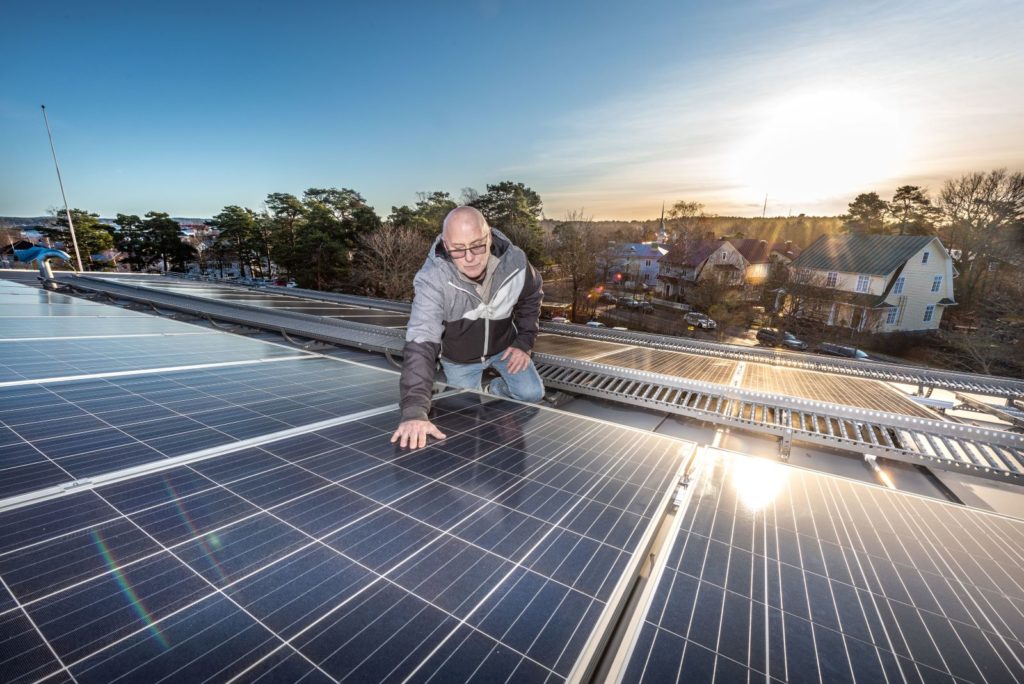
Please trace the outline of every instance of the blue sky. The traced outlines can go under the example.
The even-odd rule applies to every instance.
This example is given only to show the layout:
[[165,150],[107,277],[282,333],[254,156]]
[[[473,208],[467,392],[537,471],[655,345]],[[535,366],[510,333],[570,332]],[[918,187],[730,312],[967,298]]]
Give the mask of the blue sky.
[[1024,167],[1024,53],[1016,44],[1024,28],[1024,3],[1001,0],[914,2],[496,2],[107,2],[7,3],[0,26],[0,152],[0,215],[38,215],[61,203],[39,106],[46,104],[71,205],[103,214],[165,211],[177,216],[210,216],[229,203],[260,209],[266,194],[327,186],[356,188],[385,217],[394,205],[414,203],[419,191],[475,189],[510,178],[538,190],[552,219],[579,208],[596,218],[650,218],[678,199],[701,201],[714,214],[758,216],[767,194],[769,215],[840,213],[858,192],[875,190],[887,196],[903,182],[939,188],[943,180],[968,171]]

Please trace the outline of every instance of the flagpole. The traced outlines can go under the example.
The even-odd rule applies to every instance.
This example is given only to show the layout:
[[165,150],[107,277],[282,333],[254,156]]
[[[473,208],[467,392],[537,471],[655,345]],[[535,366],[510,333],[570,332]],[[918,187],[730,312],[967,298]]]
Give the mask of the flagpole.
[[73,244],[78,268],[77,272],[82,273],[83,267],[76,236],[69,208],[56,155],[51,132],[46,112],[45,105],[41,105],[52,154],[58,178],[60,189],[64,203],[65,211]]

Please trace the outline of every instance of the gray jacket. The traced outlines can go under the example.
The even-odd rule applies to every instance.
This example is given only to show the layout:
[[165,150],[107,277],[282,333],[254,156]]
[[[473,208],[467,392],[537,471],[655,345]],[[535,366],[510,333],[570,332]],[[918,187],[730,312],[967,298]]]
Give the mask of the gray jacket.
[[491,286],[485,298],[481,298],[473,284],[462,276],[446,251],[440,236],[435,241],[424,264],[414,278],[415,294],[403,352],[403,363],[400,383],[402,420],[427,419],[438,356],[457,363],[479,362],[512,346],[530,353],[535,342],[543,293],[541,277],[528,261],[523,251],[514,245],[499,231],[492,229],[491,254],[498,263],[489,277]]

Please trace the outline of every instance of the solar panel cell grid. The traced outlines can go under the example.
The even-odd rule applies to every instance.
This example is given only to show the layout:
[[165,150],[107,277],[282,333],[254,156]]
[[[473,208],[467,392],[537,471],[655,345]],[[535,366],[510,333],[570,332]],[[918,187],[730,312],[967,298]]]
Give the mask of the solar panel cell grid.
[[0,362],[0,382],[34,380],[81,375],[184,366],[307,356],[304,352],[287,348],[223,334],[212,334],[183,338],[162,336],[139,338],[52,340],[24,342],[8,341],[0,346],[3,356]]
[[[249,449],[0,514],[0,575],[60,658],[35,649],[40,640],[20,642],[17,667],[43,674],[66,666],[79,681],[153,680],[172,674],[192,679],[316,674],[326,680],[465,678],[563,679],[572,670],[638,545],[640,534],[651,525],[679,463],[680,444],[590,422],[508,402],[486,404],[462,397],[438,402],[438,420],[453,437],[418,452],[404,452],[389,444],[383,426],[394,426],[397,413]],[[55,556],[69,561],[40,574],[40,561]],[[347,467],[310,469],[331,460],[355,463]],[[594,524],[601,516],[614,523],[607,535]],[[18,616],[19,607],[0,616]]]
[[396,402],[398,389],[393,373],[326,359],[308,359],[261,365],[258,369],[246,366],[204,370],[202,374],[182,372],[0,388],[0,442],[9,443],[0,459],[0,496],[10,496],[84,477],[90,477],[271,433]]
[[1024,523],[951,505],[741,457],[724,455],[705,466],[705,472],[693,485],[693,494],[637,635],[622,681],[679,681],[693,677],[712,682],[769,676],[776,680],[867,681],[1019,681],[1024,678],[1021,607],[1024,590],[1018,571],[1024,555]]

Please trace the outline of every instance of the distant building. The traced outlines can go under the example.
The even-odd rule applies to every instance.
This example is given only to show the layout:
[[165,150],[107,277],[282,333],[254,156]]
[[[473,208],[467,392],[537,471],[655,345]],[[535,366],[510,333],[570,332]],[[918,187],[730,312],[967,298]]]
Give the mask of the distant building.
[[660,283],[659,293],[665,298],[674,298],[682,295],[687,285],[695,285],[712,277],[719,283],[730,286],[742,284],[746,265],[745,259],[731,242],[724,240],[692,240],[678,242],[671,247],[668,253],[661,261],[661,267],[658,279]]
[[759,285],[764,283],[771,273],[773,267],[783,268],[792,262],[800,253],[800,248],[790,241],[779,243],[770,243],[764,240],[754,239],[733,239],[728,242],[734,246],[744,259],[744,271],[743,280],[746,285]]
[[938,329],[945,307],[955,305],[953,282],[954,272],[952,259],[938,238],[927,236],[846,235],[838,237],[821,237],[800,254],[790,265],[789,303],[803,316],[821,321],[828,325],[882,333]]
[[652,288],[656,287],[661,261],[668,251],[665,246],[655,242],[647,243],[626,243],[615,247],[612,252],[611,265],[612,277],[618,282],[630,287],[640,285]]

